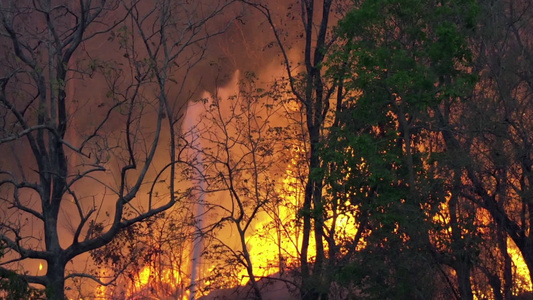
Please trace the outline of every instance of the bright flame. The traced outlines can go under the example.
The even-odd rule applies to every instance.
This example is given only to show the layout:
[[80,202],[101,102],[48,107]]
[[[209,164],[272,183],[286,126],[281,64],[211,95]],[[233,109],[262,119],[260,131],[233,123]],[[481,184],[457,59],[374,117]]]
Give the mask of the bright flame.
[[150,268],[149,266],[145,266],[138,274],[138,280],[136,280],[134,284],[137,289],[139,289],[142,287],[146,286],[149,282],[151,273],[152,273]]
[[180,299],[184,300],[189,298],[189,291],[185,289],[185,287],[181,285],[181,280],[180,271],[176,269],[168,268],[160,270],[152,265],[148,265],[143,267],[135,276],[133,285],[126,294],[126,299],[158,299],[162,298],[167,299],[166,297],[172,297],[175,299]]
[[[276,188],[277,199],[262,212],[257,214],[252,229],[248,231],[246,242],[252,263],[253,272],[256,277],[277,276],[283,276],[288,269],[299,264],[298,256],[302,241],[295,222],[298,208],[303,200],[303,187],[297,172],[301,171],[299,159],[305,156],[305,150],[299,147],[294,147],[291,152],[291,158],[286,167],[284,176],[280,179]],[[246,269],[242,267],[237,274],[241,285],[245,285],[249,280],[249,275]],[[310,257],[314,256],[314,239],[311,235],[310,242]]]
[[526,291],[533,291],[533,286],[532,284],[529,270],[522,255],[519,250],[514,243],[509,237],[508,240],[508,252],[511,258],[516,269],[515,281],[518,288],[520,288]]

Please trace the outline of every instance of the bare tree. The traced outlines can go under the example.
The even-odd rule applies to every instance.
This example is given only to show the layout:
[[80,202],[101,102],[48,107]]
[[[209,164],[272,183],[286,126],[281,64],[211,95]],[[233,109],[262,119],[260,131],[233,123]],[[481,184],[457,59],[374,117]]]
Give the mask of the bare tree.
[[[198,160],[201,179],[206,182],[206,200],[202,204],[205,210],[204,215],[196,217],[206,219],[201,228],[201,233],[209,246],[204,251],[217,260],[214,264],[223,264],[228,261],[233,267],[223,266],[237,273],[244,268],[255,298],[263,299],[256,271],[263,266],[254,265],[255,258],[251,256],[249,243],[255,233],[254,225],[260,217],[265,218],[266,207],[277,205],[279,197],[276,187],[281,169],[278,162],[284,159],[284,145],[281,138],[283,130],[279,122],[280,114],[282,110],[281,99],[256,87],[254,74],[246,73],[238,85],[228,87],[231,91],[229,95],[216,94],[197,104],[205,110],[197,115],[202,122],[191,129],[188,143],[194,155]],[[228,232],[223,229],[237,231],[236,242],[232,241],[230,237],[221,235],[220,232]]]
[[[81,0],[77,2],[65,1],[1,1],[0,8],[2,49],[3,53],[0,98],[1,115],[0,144],[3,154],[0,174],[1,208],[0,240],[7,249],[0,268],[2,274],[14,271],[26,282],[45,286],[48,299],[63,299],[65,295],[65,280],[72,278],[90,278],[105,285],[96,275],[84,272],[65,272],[67,264],[80,255],[106,245],[124,228],[167,210],[189,191],[176,187],[179,154],[176,144],[180,107],[192,95],[185,92],[185,80],[190,71],[203,56],[207,38],[224,30],[224,26],[209,31],[206,26],[230,1],[207,6],[202,2],[191,4],[169,1],[99,1]],[[45,262],[43,274],[37,274],[27,269],[33,259]],[[84,86],[89,95],[80,93]]]
[[[332,277],[327,275],[326,269],[330,262],[336,256],[335,227],[326,228],[326,219],[333,217],[330,221],[334,224],[339,216],[325,208],[323,172],[319,171],[325,166],[319,152],[320,143],[324,142],[329,132],[329,127],[336,123],[330,119],[340,107],[344,97],[343,76],[329,76],[324,65],[331,50],[336,41],[336,36],[332,30],[333,26],[350,5],[350,1],[332,0],[302,0],[288,3],[289,12],[286,19],[279,20],[272,12],[272,8],[260,1],[243,1],[256,9],[264,16],[274,35],[275,43],[279,46],[289,85],[290,91],[300,107],[303,116],[302,121],[301,143],[307,154],[307,172],[304,185],[304,198],[299,211],[302,221],[302,242],[300,252],[300,260],[302,280],[301,295],[303,299],[317,299],[327,297]],[[299,28],[291,32],[301,37],[301,44],[296,45],[284,38],[287,33],[282,31],[286,24],[291,24],[289,28]],[[303,55],[294,58],[289,51],[292,46],[302,50]],[[301,21],[291,23],[291,19]],[[309,255],[315,253],[314,259]],[[325,252],[329,249],[329,255]]]

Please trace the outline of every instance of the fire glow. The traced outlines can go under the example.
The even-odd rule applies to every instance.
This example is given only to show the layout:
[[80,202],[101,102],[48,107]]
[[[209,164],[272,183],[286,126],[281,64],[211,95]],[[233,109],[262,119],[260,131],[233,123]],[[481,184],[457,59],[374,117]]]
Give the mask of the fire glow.
[[0,52],[0,154],[0,227],[0,297],[43,299],[177,299],[182,300],[232,298],[227,293],[258,299],[271,298],[269,287],[281,284],[287,296],[309,300],[366,298],[446,298],[488,300],[532,297],[533,237],[531,151],[532,77],[529,71],[532,9],[525,0],[465,1],[430,1],[430,6],[413,1],[342,1],[282,0],[112,1],[18,1],[0,1]]
[[[277,182],[276,190],[281,197],[274,210],[264,209],[254,217],[251,228],[246,234],[246,246],[251,259],[253,273],[257,278],[278,277],[285,276],[292,269],[298,269],[299,250],[302,242],[296,221],[299,208],[303,200],[303,186],[300,173],[306,173],[301,168],[301,161],[307,156],[305,147],[301,145],[290,148],[290,158],[284,168],[283,175]],[[233,288],[236,284],[242,286],[249,284],[250,278],[244,263],[235,265],[234,280],[227,279],[227,283],[216,282],[209,278],[209,274],[217,268],[209,259],[202,258],[194,253],[203,252],[203,240],[196,238],[202,235],[193,231],[193,238],[187,246],[191,251],[183,256],[185,263],[181,269],[163,268],[155,264],[142,267],[138,272],[133,274],[132,283],[126,289],[126,299],[157,299],[179,295],[179,299],[196,299],[212,290],[210,286]],[[213,101],[210,97],[229,99],[239,94],[239,72],[229,85],[220,89],[215,96],[205,93],[203,100],[188,107],[185,129],[189,132],[194,131],[190,144],[201,143],[195,146],[200,152],[207,142],[201,142],[202,136],[196,130],[202,131],[201,126],[203,119],[201,105],[202,101]],[[508,250],[513,260],[515,271],[518,275],[520,288],[528,291],[532,290],[527,267],[521,255],[511,241]],[[359,229],[357,221],[352,215],[343,215],[344,209],[339,206],[335,220],[335,226],[344,239],[355,236]],[[203,200],[203,191],[210,189],[202,183],[196,182],[200,186],[199,193],[195,194],[199,198],[197,214],[203,216],[195,225],[197,229],[210,223],[209,215],[204,215],[204,206],[209,207],[209,201],[215,201],[231,205],[217,197],[207,197]],[[440,209],[441,213],[435,216],[434,223],[449,224],[449,215],[447,203],[442,203]],[[235,235],[221,237],[236,252],[243,251]],[[362,238],[356,250],[364,249],[366,241]],[[488,217],[480,214],[481,222],[486,224]],[[314,249],[314,239],[311,235],[310,249]],[[105,289],[100,288],[98,295],[106,295]],[[445,227],[441,233],[446,235],[450,229]],[[315,254],[311,251],[310,256],[312,261]],[[346,201],[345,206],[350,207],[350,203]],[[331,226],[331,220],[324,225]],[[361,162],[362,169],[366,163]],[[298,109],[292,106],[292,110]],[[224,281],[223,277],[218,281]]]

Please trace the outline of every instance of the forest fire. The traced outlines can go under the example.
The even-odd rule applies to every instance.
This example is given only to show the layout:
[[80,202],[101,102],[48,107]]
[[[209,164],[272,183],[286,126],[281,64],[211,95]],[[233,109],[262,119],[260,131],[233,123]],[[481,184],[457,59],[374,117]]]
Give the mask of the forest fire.
[[150,299],[209,300],[219,298],[268,300],[275,299],[403,299],[520,300],[533,298],[533,118],[532,32],[533,6],[526,0],[449,0],[439,1],[377,0],[174,0],[0,1],[0,263],[0,299],[70,299],[133,300]]
[[[276,189],[284,203],[277,203],[273,210],[266,210],[257,216],[246,238],[246,242],[251,260],[253,274],[259,278],[289,278],[298,264],[298,250],[301,246],[301,239],[293,218],[297,214],[296,209],[301,200],[302,193],[298,173],[303,170],[297,168],[299,157],[305,154],[300,147],[296,147],[291,150],[292,154],[289,162],[285,169],[285,174]],[[121,295],[127,299],[164,299],[168,297],[183,299],[190,299],[190,289],[186,289],[191,283],[191,264],[184,264],[181,269],[170,269],[156,263],[161,259],[155,257],[149,260],[153,262],[128,275],[130,280]],[[235,264],[233,276],[237,280],[228,280],[228,278],[217,278],[215,282],[204,275],[214,272],[216,265],[204,258],[201,263],[197,265],[198,282],[208,290],[213,283],[217,287],[223,282],[227,280],[227,286],[232,288],[234,284],[242,286],[249,284],[250,276],[244,265]],[[357,234],[357,224],[353,218],[345,215],[339,209],[336,221],[336,226],[345,238]],[[105,288],[99,288],[99,297],[115,299]],[[192,262],[192,251],[183,254],[183,261]],[[236,249],[231,251],[237,251],[240,246],[236,244]],[[186,247],[193,249],[192,243]],[[315,245],[312,240],[309,245]],[[229,244],[233,241],[225,241]],[[316,255],[311,252],[311,256]]]

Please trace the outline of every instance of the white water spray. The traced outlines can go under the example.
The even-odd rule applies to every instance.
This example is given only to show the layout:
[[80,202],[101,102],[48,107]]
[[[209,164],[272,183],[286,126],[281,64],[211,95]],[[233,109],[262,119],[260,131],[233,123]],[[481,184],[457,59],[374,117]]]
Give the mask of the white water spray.
[[[205,196],[205,192],[207,188],[207,183],[202,179],[204,174],[204,163],[203,150],[206,145],[202,145],[201,133],[205,128],[205,124],[202,123],[202,115],[205,111],[205,106],[203,101],[197,102],[189,102],[183,125],[184,133],[186,133],[190,147],[194,150],[194,158],[195,175],[197,179],[193,182],[196,186],[198,193],[196,196],[197,201],[196,216],[196,229],[193,248],[190,295],[189,300],[195,300],[197,290],[197,282],[201,268],[201,254],[203,249],[202,226],[203,228],[206,201]],[[218,88],[215,95],[206,92],[202,95],[202,99],[208,99],[208,101],[219,101],[219,99],[229,99],[237,93],[240,74],[237,70],[233,76],[231,81],[226,87]]]
[[203,163],[202,145],[200,139],[200,117],[204,108],[201,102],[189,102],[183,126],[185,132],[189,137],[188,141],[195,152],[194,168],[196,169],[195,174],[198,179],[194,181],[197,185],[196,190],[198,193],[196,196],[196,229],[194,234],[193,245],[192,267],[191,274],[190,297],[191,300],[195,299],[197,289],[196,282],[198,275],[203,245],[201,230],[203,225],[204,205],[204,193],[206,189],[206,182],[202,178],[204,172]]

